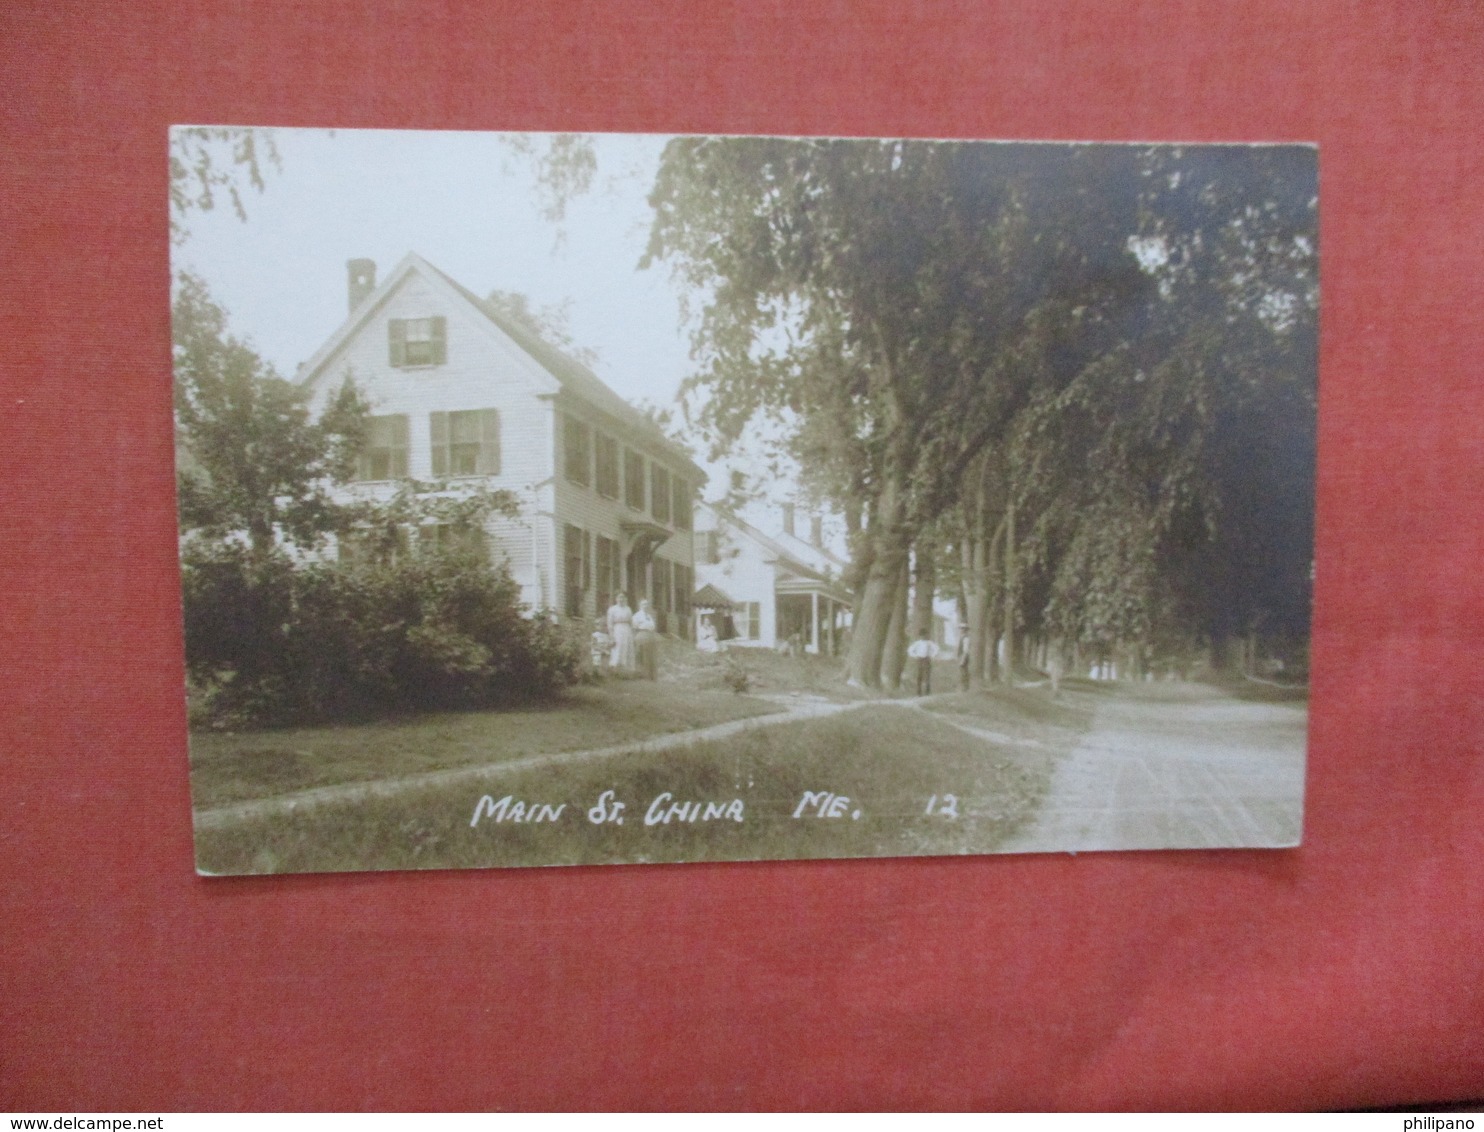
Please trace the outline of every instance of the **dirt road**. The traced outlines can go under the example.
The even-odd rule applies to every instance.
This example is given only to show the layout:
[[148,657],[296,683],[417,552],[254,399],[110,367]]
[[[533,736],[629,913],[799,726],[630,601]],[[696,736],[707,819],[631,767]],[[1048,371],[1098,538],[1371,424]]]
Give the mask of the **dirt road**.
[[1057,767],[1042,809],[1032,824],[1001,847],[1004,852],[1043,852],[1153,848],[1280,847],[1298,845],[1301,831],[1307,710],[1303,704],[1244,702],[1205,685],[1162,684],[1126,686],[1094,694],[1094,722],[1076,749]]

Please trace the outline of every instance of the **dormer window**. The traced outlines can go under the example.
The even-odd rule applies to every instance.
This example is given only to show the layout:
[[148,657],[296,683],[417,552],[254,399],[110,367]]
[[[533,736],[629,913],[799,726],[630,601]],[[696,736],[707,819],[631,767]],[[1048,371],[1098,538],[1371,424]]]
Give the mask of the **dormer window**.
[[389,361],[393,367],[404,368],[431,366],[445,364],[447,359],[446,338],[446,319],[443,315],[412,319],[392,319],[388,321]]

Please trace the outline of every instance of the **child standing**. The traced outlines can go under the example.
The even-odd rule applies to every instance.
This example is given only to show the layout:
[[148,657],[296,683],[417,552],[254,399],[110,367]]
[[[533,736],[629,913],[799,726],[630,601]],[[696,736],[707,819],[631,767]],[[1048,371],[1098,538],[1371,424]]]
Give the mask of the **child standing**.
[[614,643],[612,637],[600,627],[591,634],[591,657],[593,670],[601,675],[607,671]]

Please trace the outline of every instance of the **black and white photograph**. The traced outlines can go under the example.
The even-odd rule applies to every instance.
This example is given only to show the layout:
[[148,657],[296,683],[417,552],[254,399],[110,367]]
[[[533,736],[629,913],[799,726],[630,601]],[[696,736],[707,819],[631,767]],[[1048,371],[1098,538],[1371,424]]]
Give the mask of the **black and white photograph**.
[[342,130],[209,125],[171,129],[170,207],[177,491],[196,869],[206,875],[487,867],[1298,846],[1303,828],[1318,390],[1318,149],[1300,144],[1208,144]]

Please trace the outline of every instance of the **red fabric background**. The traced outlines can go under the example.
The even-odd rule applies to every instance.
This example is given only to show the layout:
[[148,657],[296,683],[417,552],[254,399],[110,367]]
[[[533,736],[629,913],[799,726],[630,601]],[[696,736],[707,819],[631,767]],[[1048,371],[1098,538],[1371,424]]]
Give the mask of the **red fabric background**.
[[[61,4],[11,0],[0,12],[0,235],[6,269],[0,296],[0,563],[4,809],[0,811],[0,1106],[43,1110],[196,1108],[1354,1106],[1484,1094],[1484,774],[1480,639],[1484,431],[1479,393],[1484,285],[1484,14],[1472,3],[819,3],[743,2]],[[165,146],[169,122],[400,127],[823,133],[1074,139],[1315,140],[1321,144],[1323,325],[1318,576],[1307,832],[1302,850],[620,868],[203,880],[192,874],[172,494]]]

